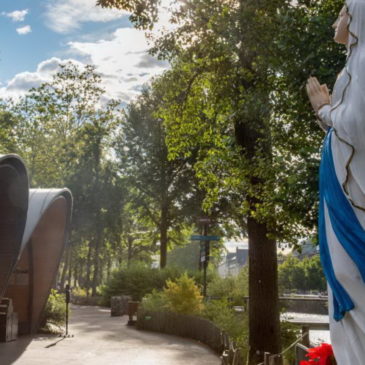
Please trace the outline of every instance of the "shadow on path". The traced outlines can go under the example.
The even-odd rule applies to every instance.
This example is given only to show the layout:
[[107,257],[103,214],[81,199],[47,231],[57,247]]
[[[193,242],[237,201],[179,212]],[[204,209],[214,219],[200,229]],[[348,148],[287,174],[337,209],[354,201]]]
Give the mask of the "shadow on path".
[[219,365],[220,361],[217,355],[207,347],[195,341],[169,335],[150,332],[140,331],[126,325],[128,317],[111,317],[109,309],[97,307],[73,306],[71,313],[70,334],[75,336],[71,338],[63,338],[52,336],[23,337],[12,343],[0,344],[0,365],[85,365],[174,365]]

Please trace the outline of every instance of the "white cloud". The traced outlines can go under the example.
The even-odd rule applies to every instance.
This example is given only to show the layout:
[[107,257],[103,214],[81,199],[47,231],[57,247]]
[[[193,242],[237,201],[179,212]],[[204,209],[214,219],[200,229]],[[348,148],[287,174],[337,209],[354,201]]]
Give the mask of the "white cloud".
[[20,35],[25,35],[31,32],[32,30],[30,26],[28,25],[21,27],[16,29],[17,33]]
[[13,78],[7,82],[6,86],[0,87],[0,98],[17,98],[25,94],[29,89],[34,88],[39,86],[43,83],[51,81],[52,76],[60,70],[60,63],[73,62],[79,65],[83,65],[81,63],[75,60],[71,59],[61,59],[53,57],[40,63],[37,67],[37,71],[33,72],[28,71],[19,73]]
[[26,9],[22,10],[16,10],[12,12],[6,13],[7,12],[2,12],[2,16],[3,15],[11,19],[15,22],[20,22],[24,21],[25,18],[29,11],[27,10],[29,9]]
[[128,102],[140,93],[141,85],[148,82],[152,77],[160,74],[168,68],[168,62],[160,61],[148,54],[148,45],[144,33],[133,28],[121,28],[115,31],[115,32],[110,40],[102,40],[95,42],[70,42],[69,45],[72,51],[79,56],[83,57],[86,63],[94,64],[103,77],[104,86],[109,97],[118,98],[122,99],[124,102]]
[[104,9],[96,6],[96,0],[48,0],[46,7],[46,11],[45,15],[46,19],[46,25],[55,32],[62,33],[68,33],[78,29],[83,22],[108,22],[122,17],[126,15],[126,12],[114,9]]
[[[103,85],[106,91],[106,99],[115,98],[127,103],[140,94],[142,85],[148,83],[152,77],[160,74],[169,67],[168,62],[160,61],[148,54],[148,45],[144,33],[133,28],[120,28],[113,33],[110,39],[93,42],[70,42],[66,51],[72,57],[67,59],[53,58],[44,61],[39,64],[36,71],[32,72],[22,72],[0,87],[0,98],[13,97],[17,97],[24,94],[30,89],[50,80],[52,76],[59,70],[59,64],[71,61],[79,65],[88,64],[92,64],[96,66],[96,70],[101,74]],[[76,58],[82,60],[82,62],[74,60]]]
[[[168,62],[160,61],[148,54],[149,45],[143,32],[132,28],[119,28],[113,34],[102,35],[103,39],[95,40],[89,40],[69,42],[63,53],[63,57],[72,58],[71,61],[80,60],[79,64],[92,64],[96,66],[96,70],[102,75],[103,86],[106,90],[106,99],[115,98],[126,104],[140,94],[143,85],[149,82],[151,78],[160,74],[169,67]],[[119,11],[112,11],[94,7],[95,0],[47,0],[47,12],[46,16],[49,27],[58,32],[65,33],[80,27],[82,22],[91,21],[103,22],[119,18],[126,14]],[[50,80],[51,76],[58,70],[59,63],[69,61],[56,58],[52,58],[39,64],[35,72],[22,72],[0,87],[0,97],[16,97],[23,94],[31,87],[37,87],[42,83]],[[167,4],[171,0],[163,0],[163,8],[162,15],[154,33],[156,35],[163,29],[172,29],[168,21],[170,14]]]

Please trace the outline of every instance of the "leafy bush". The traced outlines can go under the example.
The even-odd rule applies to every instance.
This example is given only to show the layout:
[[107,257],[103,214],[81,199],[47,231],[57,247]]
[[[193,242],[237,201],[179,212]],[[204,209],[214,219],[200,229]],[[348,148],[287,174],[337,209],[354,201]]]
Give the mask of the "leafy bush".
[[174,281],[170,280],[167,280],[166,287],[163,292],[164,296],[166,300],[166,308],[174,312],[184,314],[198,314],[202,311],[203,307],[203,298],[200,292],[200,288],[196,284],[193,278],[190,277],[185,273]]
[[[248,311],[238,313],[234,310],[234,306],[240,305],[244,304],[244,297],[248,295],[248,267],[241,270],[237,277],[220,278],[218,275],[214,275],[208,286],[208,293],[211,298],[204,305],[202,299],[196,277],[189,277],[186,273],[175,280],[167,280],[166,287],[162,290],[153,290],[142,299],[142,308],[148,312],[169,310],[175,312],[183,314],[192,314],[199,315],[209,320],[222,330],[226,332],[240,350],[243,358],[247,358],[249,345],[248,344]],[[281,336],[283,348],[289,347],[299,336],[299,328],[288,322],[282,322],[281,327]],[[295,355],[293,350],[286,353],[286,360],[292,363]]]
[[145,311],[150,312],[156,312],[163,311],[167,309],[167,305],[166,296],[165,296],[163,291],[158,291],[155,289],[153,289],[152,293],[146,295],[142,300],[142,306]]
[[[300,329],[295,325],[291,323],[286,321],[282,321],[281,324],[281,332],[282,348],[285,349],[289,347],[292,344],[299,338],[300,334]],[[285,358],[289,364],[294,364],[295,362],[295,349],[294,347],[288,351],[285,355]]]
[[241,350],[244,359],[245,357],[246,359],[248,346],[248,316],[246,312],[240,313],[235,312],[231,302],[226,298],[215,300],[211,300],[206,303],[205,308],[202,314],[203,316],[211,321],[222,330],[225,331]]
[[56,289],[52,289],[49,296],[43,315],[42,328],[46,323],[50,323],[61,326],[65,323],[65,313],[66,311],[65,298],[64,294],[58,293]]
[[231,276],[231,277],[222,278],[217,275],[214,277],[208,285],[207,291],[208,297],[215,299],[229,299],[231,305],[237,305],[241,306],[245,304],[245,299],[248,295],[248,267],[244,267],[236,277]]
[[82,297],[87,297],[87,294],[86,289],[78,287],[74,287],[73,289],[72,287],[72,294],[73,296]]
[[123,268],[114,272],[108,283],[101,288],[102,300],[102,304],[108,306],[110,305],[110,300],[111,296],[124,295],[128,295],[132,296],[133,300],[137,300],[139,301],[147,294],[151,293],[155,289],[162,289],[164,286],[167,279],[176,279],[182,272],[175,268],[167,268],[162,270],[151,268],[141,264],[135,264],[128,268]]

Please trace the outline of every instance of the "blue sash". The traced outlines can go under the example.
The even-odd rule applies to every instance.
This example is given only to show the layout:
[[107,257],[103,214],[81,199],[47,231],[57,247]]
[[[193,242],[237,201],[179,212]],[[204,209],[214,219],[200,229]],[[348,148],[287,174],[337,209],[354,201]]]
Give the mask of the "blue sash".
[[357,218],[351,205],[344,193],[337,178],[332,154],[331,141],[333,130],[330,129],[324,141],[320,170],[320,197],[319,220],[319,232],[320,254],[322,264],[326,278],[332,290],[333,296],[334,318],[337,322],[342,319],[346,312],[354,309],[354,303],[344,287],[340,284],[335,275],[328,246],[326,231],[324,204],[326,202],[329,216],[333,230],[338,240],[357,267],[365,283],[365,232]]

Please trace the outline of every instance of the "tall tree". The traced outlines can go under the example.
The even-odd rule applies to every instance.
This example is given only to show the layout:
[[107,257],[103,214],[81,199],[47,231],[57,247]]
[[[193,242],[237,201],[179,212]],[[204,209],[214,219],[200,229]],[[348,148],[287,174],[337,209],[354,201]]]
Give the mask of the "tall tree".
[[[320,64],[324,58],[329,59],[335,54],[333,46],[319,44],[328,34],[331,12],[339,5],[333,0],[292,2],[283,0],[269,1],[237,0],[186,0],[173,12],[172,19],[176,29],[156,40],[153,53],[170,60],[173,69],[164,76],[166,90],[160,115],[167,127],[167,140],[172,158],[186,156],[196,143],[202,147],[198,162],[195,166],[198,176],[208,192],[207,209],[219,195],[230,189],[241,194],[235,196],[241,216],[238,222],[248,234],[250,245],[250,364],[262,361],[264,352],[278,353],[280,349],[279,321],[277,295],[276,239],[295,241],[307,228],[313,229],[315,218],[313,204],[316,194],[316,169],[319,162],[315,152],[320,142],[320,132],[312,127],[299,122],[312,120],[301,86],[304,79],[312,72],[328,77],[338,63],[338,59],[326,69]],[[100,1],[103,5],[129,9],[138,13],[139,1]],[[154,24],[158,1],[149,1],[144,13],[147,20],[144,25],[136,22],[137,27]],[[317,41],[302,42],[309,38]]]
[[[263,359],[264,352],[279,353],[281,348],[280,340],[277,281],[276,243],[274,238],[276,226],[272,206],[266,203],[265,197],[272,192],[272,145],[269,125],[270,113],[270,61],[272,48],[272,36],[278,8],[284,5],[286,1],[254,1],[186,0],[173,15],[173,20],[179,27],[157,41],[153,52],[172,61],[175,73],[173,78],[182,80],[178,85],[185,83],[185,88],[176,88],[177,84],[171,84],[175,88],[176,102],[165,108],[165,122],[172,131],[170,140],[173,151],[181,157],[181,149],[176,148],[176,143],[186,149],[186,139],[202,129],[213,138],[217,145],[223,142],[232,145],[235,157],[246,168],[240,176],[246,189],[242,191],[241,202],[246,219],[242,215],[240,225],[247,230],[250,246],[250,363],[255,364]],[[206,152],[211,165],[221,164],[219,156]],[[224,129],[230,133],[218,141],[221,135],[215,135],[215,131],[222,131],[222,124]],[[206,187],[215,193],[220,191],[216,186]],[[210,103],[205,102],[209,98]]]
[[192,157],[169,159],[167,147],[165,140],[166,132],[162,119],[155,116],[160,103],[160,96],[157,91],[145,90],[136,102],[130,104],[127,110],[124,122],[121,127],[121,133],[118,141],[117,156],[120,161],[121,173],[128,178],[128,184],[134,188],[130,191],[131,204],[148,218],[158,234],[158,239],[160,246],[160,268],[166,267],[168,245],[175,239],[172,230],[179,231],[183,228],[188,216],[187,212],[192,206],[197,205],[195,191],[196,191],[194,175],[192,169]]
[[16,150],[24,159],[28,167],[32,187],[48,187],[67,186],[72,190],[74,197],[74,208],[72,232],[72,243],[67,249],[60,281],[72,276],[79,276],[81,271],[85,266],[84,281],[86,288],[91,287],[93,295],[102,278],[101,261],[103,257],[102,252],[107,242],[108,233],[116,224],[121,210],[123,190],[119,182],[120,178],[111,157],[111,135],[115,125],[118,125],[119,103],[112,101],[106,103],[103,99],[104,90],[100,87],[101,79],[93,66],[78,67],[70,62],[61,66],[59,71],[51,81],[31,90],[28,94],[17,102],[7,104],[7,112],[11,114],[16,122],[11,135]]

